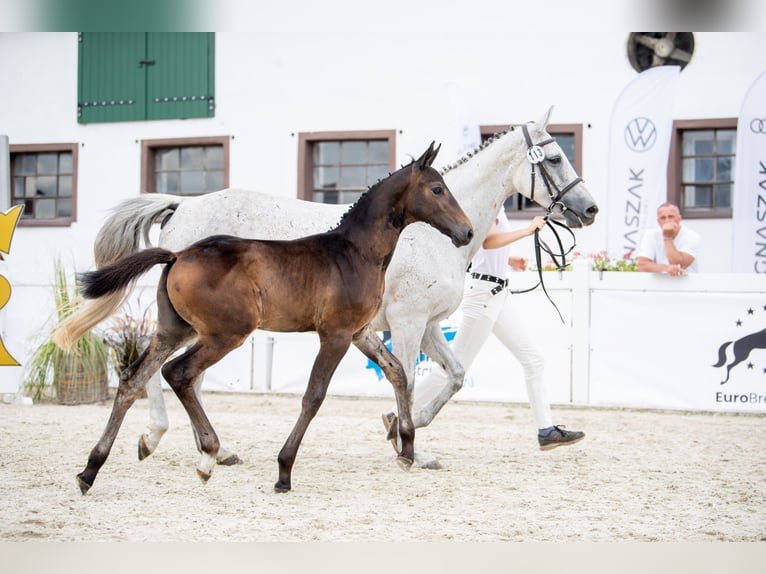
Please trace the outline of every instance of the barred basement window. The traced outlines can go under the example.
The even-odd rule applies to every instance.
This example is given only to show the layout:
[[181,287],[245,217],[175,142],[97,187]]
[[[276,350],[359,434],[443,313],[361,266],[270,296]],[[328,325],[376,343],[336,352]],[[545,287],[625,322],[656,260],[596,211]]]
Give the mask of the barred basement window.
[[37,144],[33,145],[10,145],[11,181],[11,206],[24,205],[19,225],[32,225],[65,226],[76,220],[75,213],[77,158],[77,144]]
[[394,171],[394,146],[395,132],[391,130],[366,132],[337,132],[305,133],[300,135],[299,150],[299,198],[322,203],[339,204],[347,204],[355,202],[368,188]]
[[220,190],[228,187],[229,175],[229,153],[228,138],[218,138],[173,139],[163,140],[143,140],[142,145],[142,172],[143,192],[165,193],[179,195],[199,195]]
[[737,119],[686,120],[674,122],[674,129],[670,152],[670,166],[668,178],[668,201],[678,204],[684,218],[730,218],[732,213],[732,196],[734,192],[734,181],[736,158],[736,136]]

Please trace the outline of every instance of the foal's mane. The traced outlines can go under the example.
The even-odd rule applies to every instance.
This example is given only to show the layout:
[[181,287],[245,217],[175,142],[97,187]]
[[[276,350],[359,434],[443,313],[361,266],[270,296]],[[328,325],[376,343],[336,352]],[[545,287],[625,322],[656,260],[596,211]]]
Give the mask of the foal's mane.
[[383,182],[388,180],[392,176],[402,170],[410,166],[415,162],[415,158],[408,164],[404,165],[398,170],[392,173],[389,173],[387,178],[380,179],[372,185],[352,204],[349,207],[344,213],[338,223],[327,231],[332,231],[336,230],[344,224],[349,218],[350,214],[354,211],[361,205],[370,201],[370,193],[375,191]]

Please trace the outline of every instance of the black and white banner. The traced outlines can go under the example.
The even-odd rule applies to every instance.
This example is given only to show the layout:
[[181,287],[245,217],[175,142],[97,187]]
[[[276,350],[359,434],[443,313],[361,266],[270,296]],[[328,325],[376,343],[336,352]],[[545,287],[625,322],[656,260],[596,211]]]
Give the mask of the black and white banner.
[[614,106],[610,122],[609,162],[607,204],[607,250],[612,257],[619,258],[636,249],[644,229],[656,223],[656,209],[666,198],[668,155],[672,132],[673,108],[676,89],[680,75],[680,66],[662,66],[649,69],[641,73],[625,87]]
[[733,245],[732,272],[745,273],[766,273],[766,70],[755,81],[748,90],[743,102],[738,120],[736,151],[735,188],[733,199]]

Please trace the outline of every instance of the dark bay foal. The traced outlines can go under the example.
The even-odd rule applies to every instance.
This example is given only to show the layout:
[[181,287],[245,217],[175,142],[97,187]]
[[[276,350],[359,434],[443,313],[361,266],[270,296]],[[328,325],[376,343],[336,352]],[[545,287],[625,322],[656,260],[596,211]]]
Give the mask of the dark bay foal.
[[[301,414],[278,456],[279,476],[274,489],[287,492],[291,487],[291,472],[301,440],[323,401],[333,373],[352,343],[380,366],[395,390],[401,440],[400,463],[410,466],[414,457],[414,425],[411,417],[406,376],[401,365],[369,326],[382,302],[385,274],[402,230],[409,224],[422,220],[448,236],[456,247],[467,245],[473,236],[473,226],[432,164],[438,152],[433,143],[420,157],[374,185],[343,217],[334,230],[290,241],[250,240],[221,235],[208,237],[177,253],[155,247],[128,256],[108,267],[79,275],[84,298],[98,298],[123,288],[157,264],[165,264],[157,292],[158,328],[145,352],[122,373],[107,427],[90,454],[86,467],[77,477],[82,494],[87,493],[106,460],[127,411],[144,388],[148,379],[161,367],[162,374],[183,405],[198,436],[202,453],[196,472],[204,482],[211,477],[220,443],[195,393],[193,383],[199,375],[245,341],[254,329],[282,332],[317,332],[321,344],[302,401]],[[174,352],[187,346],[181,355],[165,363]]]

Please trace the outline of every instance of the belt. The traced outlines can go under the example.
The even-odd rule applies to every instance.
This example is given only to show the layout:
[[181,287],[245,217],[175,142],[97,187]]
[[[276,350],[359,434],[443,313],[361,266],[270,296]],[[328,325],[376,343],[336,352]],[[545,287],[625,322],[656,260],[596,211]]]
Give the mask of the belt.
[[508,279],[501,279],[495,276],[485,274],[473,273],[473,272],[469,275],[474,279],[476,279],[490,282],[498,284],[491,291],[492,295],[496,294],[503,290],[508,284]]

